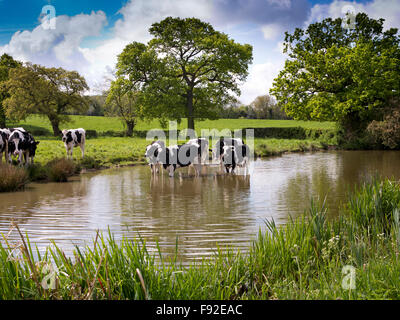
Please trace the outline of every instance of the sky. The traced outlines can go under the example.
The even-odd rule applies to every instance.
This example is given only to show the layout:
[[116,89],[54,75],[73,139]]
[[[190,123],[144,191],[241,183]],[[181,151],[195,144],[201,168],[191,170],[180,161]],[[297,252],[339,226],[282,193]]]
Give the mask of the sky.
[[[7,53],[21,61],[28,61],[50,67],[62,67],[69,70],[75,70],[85,77],[92,94],[98,93],[104,86],[105,81],[115,67],[118,54],[132,41],[146,42],[151,39],[148,30],[151,25],[169,16],[185,18],[196,17],[213,25],[216,30],[226,33],[230,38],[240,43],[247,43],[253,45],[253,63],[249,67],[249,75],[246,81],[240,85],[241,91],[240,101],[245,104],[251,103],[257,96],[267,94],[272,85],[273,80],[283,68],[286,57],[282,52],[282,45],[285,31],[291,32],[297,27],[303,28],[313,22],[320,21],[327,17],[343,17],[346,11],[365,12],[372,18],[385,18],[385,28],[395,27],[400,29],[400,0],[359,0],[355,1],[331,0],[115,0],[18,0],[0,0],[0,54]],[[53,15],[52,11],[42,12],[43,8],[50,5],[54,10],[54,19],[50,22],[45,19],[47,14]]]

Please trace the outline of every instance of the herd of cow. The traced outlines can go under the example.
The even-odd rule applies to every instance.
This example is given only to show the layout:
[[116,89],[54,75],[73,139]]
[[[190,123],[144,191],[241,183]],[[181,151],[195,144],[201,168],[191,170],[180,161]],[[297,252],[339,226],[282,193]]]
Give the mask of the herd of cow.
[[196,176],[200,175],[203,166],[208,163],[210,150],[212,153],[212,160],[219,164],[222,172],[225,168],[226,173],[235,173],[236,167],[244,167],[247,169],[250,153],[249,147],[239,138],[222,138],[217,141],[213,149],[209,149],[209,144],[208,139],[201,138],[192,139],[182,145],[177,145],[166,147],[164,142],[160,140],[154,141],[147,146],[145,156],[148,161],[153,174],[158,173],[162,167],[169,172],[169,176],[172,177],[177,168],[185,167],[194,168]]
[[[6,162],[11,163],[13,156],[18,156],[18,161],[21,166],[24,160],[25,165],[33,164],[37,146],[40,142],[35,140],[31,133],[20,127],[18,128],[4,129],[0,129],[0,164],[2,161],[3,154],[4,152]],[[82,153],[82,158],[84,157],[85,137],[85,130],[81,128],[77,129],[72,129],[60,131],[67,153],[67,158],[72,155],[73,147],[80,146]]]
[[[153,174],[158,173],[162,167],[169,172],[169,176],[173,176],[175,172],[178,168],[185,167],[194,168],[196,176],[200,175],[202,168],[209,162],[209,152],[211,151],[213,156],[212,159],[219,163],[221,170],[225,169],[226,173],[234,173],[237,167],[243,167],[247,168],[250,152],[249,147],[239,138],[222,138],[218,140],[213,149],[209,149],[209,144],[208,139],[202,138],[188,140],[185,144],[166,147],[164,142],[160,140],[154,141],[147,146],[145,154]],[[13,156],[18,156],[18,161],[21,166],[25,160],[25,165],[32,164],[36,153],[37,146],[40,142],[35,140],[31,133],[20,127],[21,128],[4,129],[0,129],[0,163],[4,152],[6,162],[11,163]],[[60,132],[67,154],[67,158],[72,157],[73,147],[80,147],[83,159],[85,149],[86,133],[84,129],[81,128],[77,129],[71,129]]]

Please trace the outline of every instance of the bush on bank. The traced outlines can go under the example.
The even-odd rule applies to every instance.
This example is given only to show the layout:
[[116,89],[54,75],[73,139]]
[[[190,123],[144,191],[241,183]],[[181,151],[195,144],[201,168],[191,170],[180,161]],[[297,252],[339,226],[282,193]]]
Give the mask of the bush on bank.
[[[312,202],[309,211],[301,218],[289,221],[285,226],[277,227],[273,221],[267,223],[267,230],[259,234],[247,253],[243,253],[238,250],[218,251],[213,258],[184,267],[176,259],[166,260],[158,247],[158,254],[151,254],[142,240],[128,240],[116,241],[109,232],[107,239],[101,235],[97,235],[92,246],[81,249],[76,247],[73,257],[67,257],[54,242],[44,254],[36,253],[36,259],[30,243],[20,234],[24,245],[17,248],[5,238],[5,245],[0,245],[0,298],[5,299],[225,299],[400,299],[400,269],[399,252],[400,246],[399,183],[386,180],[366,184],[353,194],[337,219],[327,219],[328,208]],[[53,270],[53,283],[48,282],[50,270]],[[355,282],[349,281],[349,269]],[[360,214],[362,208],[368,214]]]
[[17,167],[7,164],[0,163],[0,192],[8,192],[20,190],[29,182],[28,175],[26,171],[23,168]]

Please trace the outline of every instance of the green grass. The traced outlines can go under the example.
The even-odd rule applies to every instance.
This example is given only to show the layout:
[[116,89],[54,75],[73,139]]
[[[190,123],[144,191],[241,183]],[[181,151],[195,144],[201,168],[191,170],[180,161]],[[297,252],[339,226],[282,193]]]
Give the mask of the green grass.
[[[82,167],[89,168],[111,167],[117,165],[127,165],[145,163],[144,151],[149,142],[145,138],[135,137],[100,137],[95,139],[88,139],[86,143],[86,159],[82,162],[79,147],[74,150],[74,159],[81,163]],[[226,128],[230,130],[252,127],[294,127],[299,126],[309,129],[315,128],[332,129],[335,123],[330,122],[311,122],[287,120],[258,120],[236,119],[223,119],[219,120],[209,120],[196,122],[197,131],[200,135],[202,129],[213,129],[222,130]],[[41,133],[48,132],[44,135],[34,135],[40,142],[36,155],[35,161],[43,165],[53,159],[65,156],[66,152],[60,138],[49,135],[51,128],[49,121],[45,118],[37,116],[31,116],[26,120],[8,126],[22,126],[28,130],[37,131]],[[286,152],[294,152],[324,149],[329,144],[335,144],[336,141],[312,140],[255,138],[255,152],[257,156],[265,156],[276,155]],[[118,118],[105,117],[71,116],[71,122],[62,126],[62,128],[75,128],[82,127],[88,130],[95,130],[100,134],[110,131],[119,132],[124,130],[122,123]],[[144,131],[159,127],[158,120],[147,123],[139,121],[135,130]],[[186,125],[186,121],[183,120],[179,128],[183,129]]]
[[[52,243],[44,254],[34,250],[27,237],[20,233],[22,245],[17,247],[5,238],[0,247],[0,299],[211,299],[400,299],[400,262],[399,258],[400,240],[400,185],[390,180],[381,181],[377,180],[363,186],[355,192],[337,219],[327,220],[327,210],[323,204],[312,203],[305,215],[278,228],[273,221],[266,223],[267,230],[260,233],[246,254],[237,250],[217,251],[214,257],[184,267],[176,258],[165,260],[159,247],[155,254],[148,251],[144,239],[116,241],[110,232],[107,237],[96,235],[92,245],[83,248],[76,247],[72,257],[67,257],[56,243]],[[43,283],[49,278],[54,279],[54,290],[44,289]],[[354,271],[354,288],[349,287],[347,270]],[[369,218],[379,217],[371,226]],[[364,211],[370,212],[367,216],[358,214]]]
[[[218,130],[227,129],[233,130],[236,129],[251,128],[274,127],[302,127],[306,129],[334,129],[336,123],[332,122],[298,121],[290,120],[264,120],[242,119],[221,119],[217,120],[195,121],[196,131],[200,134],[201,129],[207,129],[214,128]],[[112,131],[119,132],[124,131],[124,126],[120,119],[113,117],[81,116],[71,116],[71,121],[60,126],[60,128],[76,128],[81,127],[87,130],[95,130],[99,133],[103,133],[107,131]],[[18,123],[10,123],[9,126],[23,126],[28,129],[34,129],[41,128],[52,132],[51,126],[49,120],[43,117],[33,115],[28,117],[26,121],[22,121]],[[135,130],[142,131],[147,131],[156,128],[161,128],[158,119],[151,121],[138,121]],[[178,127],[179,130],[186,128],[187,122],[183,118],[181,123]]]

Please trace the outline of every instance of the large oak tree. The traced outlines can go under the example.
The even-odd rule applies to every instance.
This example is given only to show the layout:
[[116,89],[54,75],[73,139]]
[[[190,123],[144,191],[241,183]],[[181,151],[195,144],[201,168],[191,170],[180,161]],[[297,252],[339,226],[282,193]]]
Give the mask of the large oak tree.
[[252,47],[247,44],[242,45],[229,38],[226,34],[216,31],[210,24],[195,18],[184,19],[168,17],[160,22],[153,24],[149,31],[153,38],[148,44],[134,42],[128,45],[118,57],[117,70],[117,76],[129,80],[134,88],[141,90],[143,94],[142,105],[142,116],[147,118],[172,119],[179,120],[186,116],[188,123],[188,128],[194,129],[194,120],[207,118],[214,119],[218,117],[223,106],[233,100],[234,94],[239,95],[240,91],[239,86],[246,78],[248,74],[248,66],[252,61]]
[[288,115],[301,120],[320,120],[337,121],[342,124],[344,128],[354,132],[365,129],[366,125],[372,120],[382,117],[382,110],[389,100],[400,94],[400,61],[399,38],[396,29],[383,30],[384,19],[375,20],[369,18],[365,13],[359,13],[355,18],[354,29],[347,28],[344,19],[325,19],[321,22],[314,23],[304,29],[297,28],[293,34],[286,33],[284,51],[289,57],[286,61],[285,66],[276,79],[270,93],[276,97],[279,104],[283,106]]
[[6,110],[6,114],[11,118],[17,120],[25,119],[29,114],[37,114],[42,115],[48,118],[52,126],[54,135],[59,135],[60,129],[60,124],[69,120],[69,118],[66,114],[67,111],[76,111],[81,112],[87,109],[88,105],[87,99],[82,96],[85,91],[89,89],[84,78],[75,71],[68,71],[61,68],[48,68],[35,64],[27,63],[22,67],[10,70],[9,79],[6,84],[10,97],[4,100],[4,106]]
[[6,127],[6,114],[3,105],[3,100],[10,96],[9,95],[6,85],[5,87],[5,83],[9,78],[9,73],[10,69],[16,68],[22,66],[22,63],[13,59],[10,55],[6,54],[3,54],[0,58],[0,128],[2,128]]

